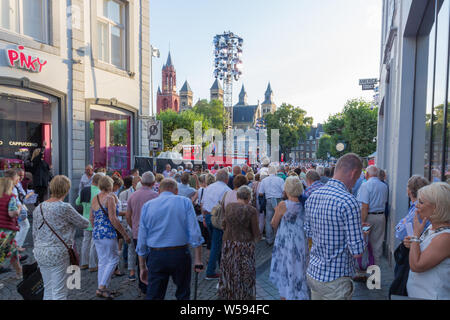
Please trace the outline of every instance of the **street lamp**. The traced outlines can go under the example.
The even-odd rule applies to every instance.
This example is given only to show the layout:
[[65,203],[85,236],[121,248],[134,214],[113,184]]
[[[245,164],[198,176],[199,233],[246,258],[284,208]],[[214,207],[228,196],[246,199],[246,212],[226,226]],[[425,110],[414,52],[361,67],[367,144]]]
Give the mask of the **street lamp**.
[[241,59],[242,55],[243,39],[229,31],[219,35],[216,35],[213,42],[215,47],[214,52],[214,75],[216,79],[223,80],[224,94],[224,106],[230,120],[230,126],[232,125],[233,119],[232,94],[232,84],[233,80],[238,81],[242,73],[242,61]]
[[153,69],[152,65],[153,57],[160,58],[160,50],[157,48],[152,46],[152,45],[150,46],[151,52],[150,60],[151,68],[151,116],[153,117],[154,114],[153,113],[154,104],[153,99],[154,101],[153,86]]

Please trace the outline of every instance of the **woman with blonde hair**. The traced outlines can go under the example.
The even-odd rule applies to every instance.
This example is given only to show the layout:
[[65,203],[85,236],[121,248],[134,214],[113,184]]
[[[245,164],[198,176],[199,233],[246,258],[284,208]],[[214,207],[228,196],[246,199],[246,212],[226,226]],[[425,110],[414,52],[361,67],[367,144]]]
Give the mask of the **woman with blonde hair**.
[[[21,209],[13,192],[14,183],[11,179],[5,178],[0,178],[0,265],[7,259],[9,259],[16,272],[16,276],[19,280],[22,275],[22,270],[19,259],[19,253],[15,238],[16,234],[19,230],[17,219],[19,216]],[[1,283],[0,287],[4,286]]]
[[278,289],[282,300],[310,300],[309,289],[307,285],[306,274],[308,259],[308,252],[307,241],[303,226],[305,214],[304,208],[299,199],[303,192],[303,186],[299,178],[290,176],[286,179],[284,189],[287,196],[288,200],[280,202],[276,209],[270,225],[277,231],[273,250],[270,275],[269,279]]
[[[410,248],[409,258],[410,270],[407,285],[408,296],[413,298],[437,300],[450,300],[450,189],[450,185],[443,182],[437,182],[422,188],[418,192],[418,202],[416,208],[417,213],[414,222],[413,228],[414,236],[405,238],[404,243],[406,247]],[[430,221],[431,225],[425,229],[426,221]],[[421,224],[419,221],[419,217],[423,220]]]
[[71,204],[63,202],[70,190],[71,186],[71,181],[65,176],[59,175],[54,177],[50,183],[50,199],[40,204],[33,212],[33,224],[34,256],[40,268],[44,284],[44,300],[67,300],[68,290],[66,285],[67,273],[67,269],[70,264],[70,260],[67,247],[72,247],[75,242],[75,237],[76,229],[85,229],[89,227],[89,221],[81,215],[73,208]]
[[119,251],[117,237],[119,232],[123,237],[127,244],[130,244],[131,240],[127,232],[117,217],[119,213],[118,199],[114,196],[113,189],[114,180],[107,176],[100,178],[98,186],[101,192],[93,199],[91,209],[90,220],[93,227],[93,237],[98,257],[98,288],[96,292],[97,297],[111,299],[115,293],[107,289],[110,283],[111,278],[119,262]]

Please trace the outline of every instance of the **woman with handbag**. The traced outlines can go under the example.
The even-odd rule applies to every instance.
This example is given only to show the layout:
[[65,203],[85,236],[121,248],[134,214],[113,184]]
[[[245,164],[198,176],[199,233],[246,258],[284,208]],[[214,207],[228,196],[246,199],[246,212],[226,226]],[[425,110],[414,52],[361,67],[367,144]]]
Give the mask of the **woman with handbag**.
[[65,176],[59,175],[54,177],[50,183],[50,199],[37,206],[33,212],[33,226],[34,256],[38,264],[43,278],[44,286],[44,300],[67,300],[68,290],[66,285],[67,269],[70,265],[78,265],[77,256],[74,246],[76,229],[86,229],[89,225],[89,221],[81,215],[73,208],[71,204],[63,202],[70,190],[71,186],[71,181]]
[[127,232],[120,222],[117,216],[119,212],[118,201],[113,192],[113,179],[107,176],[100,178],[98,186],[101,192],[93,199],[91,210],[90,220],[93,227],[93,237],[98,257],[98,287],[96,294],[98,297],[111,299],[116,293],[108,290],[111,278],[119,262],[118,233],[122,235],[127,244],[131,244],[131,240]]

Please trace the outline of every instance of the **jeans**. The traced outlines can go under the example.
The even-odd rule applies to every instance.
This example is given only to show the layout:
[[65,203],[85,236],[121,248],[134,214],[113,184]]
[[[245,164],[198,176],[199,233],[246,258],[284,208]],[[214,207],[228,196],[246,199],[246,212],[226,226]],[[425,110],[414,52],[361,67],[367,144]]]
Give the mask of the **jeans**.
[[[136,270],[136,252],[135,247],[133,241],[129,244],[127,244],[124,240],[122,252],[123,253],[120,258],[120,269],[123,270],[123,266],[125,262],[126,260],[128,265],[127,271]],[[121,223],[124,228],[127,232],[127,233],[131,240],[133,238],[132,233],[132,232],[128,227],[126,220],[123,220]],[[125,250],[127,259],[125,259]],[[127,248],[126,250],[124,249]]]
[[192,262],[189,248],[183,248],[179,249],[162,251],[151,250],[147,258],[147,266],[149,271],[148,278],[149,282],[146,299],[149,300],[164,300],[169,279],[171,276],[177,288],[175,295],[178,300],[190,300],[191,268],[191,264]]
[[[135,255],[136,256],[135,260],[137,265],[137,270],[138,286],[142,293],[146,294],[147,292],[147,285],[141,281],[140,274],[139,257],[136,253]],[[133,239],[134,248],[134,252],[137,245],[137,239]]]
[[117,239],[103,239],[101,240],[94,240],[97,253],[98,257],[98,287],[103,286],[108,287],[110,283],[111,278],[119,262],[119,258],[118,243]]
[[39,265],[40,271],[41,272],[44,284],[44,300],[67,300],[68,290],[66,283],[67,279],[67,269],[69,266],[69,262],[67,258],[67,261],[56,266],[51,267]]
[[28,219],[26,217],[25,220],[18,222],[20,230],[16,235],[15,240],[17,244],[17,246],[22,247],[24,243],[28,232],[30,228],[30,224]]
[[82,244],[81,252],[80,261],[81,266],[89,265],[89,268],[93,268],[97,267],[97,263],[98,259],[97,254],[92,236],[92,230],[90,231],[85,230],[84,233]]
[[211,214],[207,214],[205,217],[207,226],[211,236],[211,250],[209,259],[206,272],[206,276],[212,276],[216,274],[216,267],[220,262],[222,245],[222,241],[223,231],[214,227],[211,221]]
[[275,238],[275,234],[273,229],[271,225],[271,221],[274,215],[275,211],[275,209],[281,200],[281,199],[274,198],[270,198],[265,201],[267,201],[266,206],[265,229],[266,235],[266,240],[267,244],[272,245],[274,242]]

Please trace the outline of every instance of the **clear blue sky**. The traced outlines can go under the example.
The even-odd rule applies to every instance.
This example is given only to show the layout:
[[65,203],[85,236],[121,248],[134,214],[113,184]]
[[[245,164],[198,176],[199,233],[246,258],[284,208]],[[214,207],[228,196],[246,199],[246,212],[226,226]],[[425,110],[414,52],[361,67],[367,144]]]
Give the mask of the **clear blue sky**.
[[325,121],[329,115],[341,111],[347,99],[362,97],[372,101],[373,91],[362,91],[358,82],[360,78],[379,78],[382,0],[234,0],[220,1],[214,0],[150,0],[150,16],[151,44],[161,50],[161,59],[153,59],[154,98],[161,81],[161,70],[167,59],[169,45],[177,75],[177,90],[187,79],[193,91],[195,103],[198,99],[209,99],[209,90],[214,80],[213,71],[213,36],[230,30],[244,39],[243,57],[244,73],[240,81],[234,83],[233,102],[237,102],[239,92],[243,83],[247,91],[249,104],[255,104],[264,100],[264,93],[270,80],[274,94],[274,100],[278,106],[285,102],[304,109],[314,118],[314,123]]

